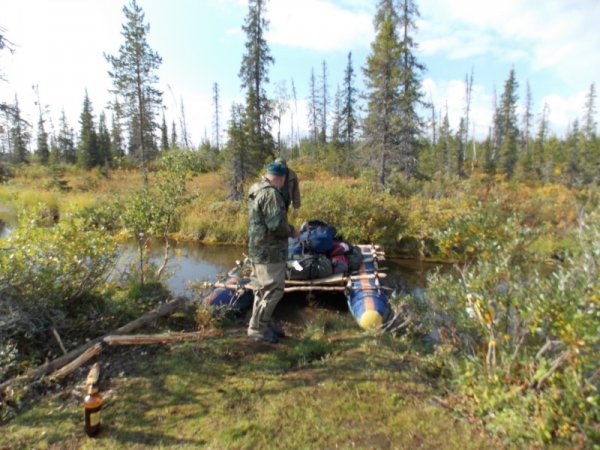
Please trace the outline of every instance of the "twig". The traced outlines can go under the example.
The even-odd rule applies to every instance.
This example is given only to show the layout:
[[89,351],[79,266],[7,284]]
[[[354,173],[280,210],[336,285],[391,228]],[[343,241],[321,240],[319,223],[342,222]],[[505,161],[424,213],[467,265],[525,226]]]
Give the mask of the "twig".
[[567,360],[571,357],[572,353],[572,349],[567,349],[562,353],[553,361],[552,365],[548,371],[536,382],[535,380],[530,383],[530,387],[534,387],[539,389],[544,382]]
[[58,343],[58,344],[62,351],[65,356],[67,353],[67,351],[60,337],[60,336],[55,328],[52,328],[52,332],[54,336]]

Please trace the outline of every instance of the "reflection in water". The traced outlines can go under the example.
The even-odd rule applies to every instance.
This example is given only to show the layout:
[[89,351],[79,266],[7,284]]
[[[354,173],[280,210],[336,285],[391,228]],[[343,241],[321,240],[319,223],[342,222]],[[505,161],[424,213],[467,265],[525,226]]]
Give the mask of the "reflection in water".
[[[243,253],[247,251],[244,246],[206,245],[193,242],[180,242],[172,244],[169,262],[165,275],[165,280],[169,288],[174,295],[182,295],[191,296],[191,291],[188,286],[190,282],[207,281],[214,281],[218,275],[224,274],[234,267],[237,259],[243,258]],[[136,242],[130,242],[124,248],[122,254],[117,263],[117,267],[122,271],[132,263],[138,261],[138,248]],[[161,241],[156,241],[151,244],[149,252],[151,262],[158,266],[162,265],[164,250]]]

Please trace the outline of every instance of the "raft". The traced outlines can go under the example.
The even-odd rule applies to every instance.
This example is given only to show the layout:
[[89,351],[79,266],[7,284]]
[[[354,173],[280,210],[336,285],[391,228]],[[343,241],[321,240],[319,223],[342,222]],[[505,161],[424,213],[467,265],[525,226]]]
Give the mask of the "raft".
[[[389,298],[386,291],[391,290],[382,284],[382,280],[386,275],[379,267],[378,263],[386,258],[382,249],[376,245],[357,245],[363,257],[361,264],[358,270],[349,274],[336,274],[323,278],[308,280],[294,280],[286,279],[284,292],[328,292],[335,291],[345,294],[350,311],[359,326],[365,330],[379,327],[386,321],[390,314]],[[214,309],[229,308],[240,312],[252,308],[253,294],[250,276],[250,268],[247,260],[243,263],[238,261],[236,267],[229,271],[223,279],[214,283],[211,289],[201,302],[206,306]]]

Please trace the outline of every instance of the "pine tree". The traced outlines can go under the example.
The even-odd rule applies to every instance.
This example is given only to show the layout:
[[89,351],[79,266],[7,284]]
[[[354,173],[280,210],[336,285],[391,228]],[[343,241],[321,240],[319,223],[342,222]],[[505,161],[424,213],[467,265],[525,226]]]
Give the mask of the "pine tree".
[[105,55],[106,60],[111,64],[112,69],[109,73],[115,88],[114,92],[124,100],[124,116],[129,119],[130,133],[130,148],[138,158],[140,162],[144,181],[147,185],[146,161],[158,152],[154,140],[154,131],[156,127],[155,116],[162,103],[162,93],[154,87],[158,81],[157,71],[162,61],[161,57],[148,45],[147,38],[150,26],[144,23],[144,13],[136,0],[131,0],[128,7],[124,5],[123,10],[126,20],[121,33],[124,38],[124,42],[120,47],[118,56]]
[[87,169],[89,169],[98,165],[100,161],[96,130],[95,129],[92,106],[86,89],[82,112],[80,116],[80,135],[78,153],[78,157],[77,157],[79,165]]
[[250,170],[249,174],[256,174],[268,158],[274,158],[274,144],[269,125],[271,114],[270,102],[266,93],[266,86],[269,82],[268,67],[274,62],[265,38],[269,23],[266,17],[265,0],[249,0],[249,10],[242,28],[246,35],[246,52],[243,57],[239,74],[242,89],[246,89],[246,109],[245,113],[248,151],[248,158]]
[[343,104],[341,112],[342,118],[340,125],[340,133],[345,147],[350,151],[353,147],[355,138],[355,134],[358,122],[356,115],[357,90],[354,86],[354,71],[352,63],[352,53],[349,51],[347,64],[344,75],[343,94]]
[[16,164],[25,164],[29,163],[29,154],[27,147],[29,140],[29,135],[26,129],[27,123],[22,119],[19,105],[17,95],[15,95],[15,102],[10,109],[11,111],[12,122],[9,134],[10,136],[10,147],[12,151],[12,162]]
[[112,164],[111,144],[110,135],[108,128],[106,124],[106,117],[104,111],[102,111],[99,116],[99,121],[97,137],[98,153],[98,159],[97,164],[107,167],[111,166]]

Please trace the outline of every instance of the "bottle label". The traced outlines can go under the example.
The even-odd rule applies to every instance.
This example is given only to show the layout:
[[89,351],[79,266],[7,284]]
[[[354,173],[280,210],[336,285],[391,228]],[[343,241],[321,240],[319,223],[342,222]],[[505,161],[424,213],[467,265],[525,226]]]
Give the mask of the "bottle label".
[[100,412],[98,411],[89,414],[89,422],[91,427],[93,427],[99,424],[100,424]]

